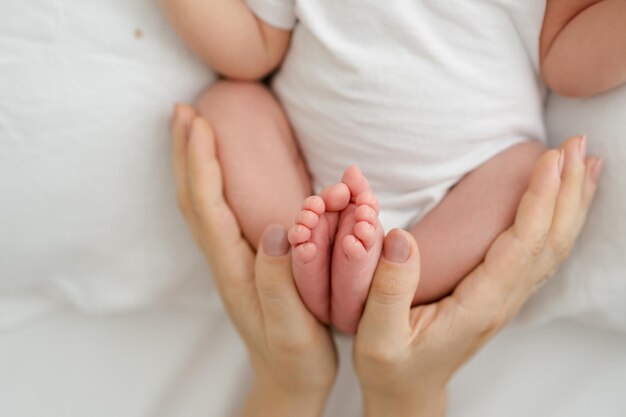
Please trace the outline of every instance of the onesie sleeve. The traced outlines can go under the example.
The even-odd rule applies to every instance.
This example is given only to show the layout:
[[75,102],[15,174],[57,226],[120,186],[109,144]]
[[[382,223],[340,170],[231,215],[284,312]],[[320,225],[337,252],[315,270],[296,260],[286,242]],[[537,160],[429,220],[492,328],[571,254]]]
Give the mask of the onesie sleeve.
[[294,27],[296,22],[295,5],[295,0],[246,0],[248,7],[252,10],[255,15],[268,24],[279,29],[290,30]]

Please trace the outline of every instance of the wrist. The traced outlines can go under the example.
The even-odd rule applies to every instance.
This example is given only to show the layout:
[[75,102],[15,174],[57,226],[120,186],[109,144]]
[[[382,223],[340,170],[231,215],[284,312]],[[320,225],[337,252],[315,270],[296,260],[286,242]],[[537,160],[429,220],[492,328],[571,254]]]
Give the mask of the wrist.
[[328,396],[330,390],[319,390],[295,388],[291,389],[281,387],[266,381],[256,380],[249,393],[242,415],[242,417],[291,417],[295,416],[304,417],[318,417],[322,415]]
[[447,399],[446,387],[439,390],[431,390],[420,392],[415,392],[413,395],[407,394],[400,396],[384,394],[377,392],[363,392],[365,415],[367,417],[443,417],[445,414]]

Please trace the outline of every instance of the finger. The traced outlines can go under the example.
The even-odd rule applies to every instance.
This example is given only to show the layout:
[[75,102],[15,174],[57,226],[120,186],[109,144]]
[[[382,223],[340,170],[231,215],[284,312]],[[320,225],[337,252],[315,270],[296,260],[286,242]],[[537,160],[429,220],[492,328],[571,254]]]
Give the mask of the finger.
[[242,241],[241,231],[234,215],[225,200],[223,192],[223,182],[221,168],[217,158],[214,134],[208,122],[203,117],[195,117],[192,122],[189,141],[186,154],[187,162],[187,173],[191,206],[202,230],[203,241],[212,249],[222,254],[226,253],[236,245],[240,245]]
[[561,175],[564,165],[564,152],[557,150],[548,151],[536,162],[528,189],[522,197],[516,215],[512,230],[515,238],[528,248],[531,255],[537,256],[542,250],[552,223],[561,181]]
[[[191,186],[190,182],[189,167],[188,149],[191,142],[191,133],[196,117],[196,112],[192,107],[185,105],[176,105],[170,126],[171,130],[173,154],[173,169],[179,206],[196,241],[200,246],[204,246],[201,228],[192,203]],[[245,327],[247,322],[246,317],[258,316],[258,314],[250,314],[250,310],[254,310],[256,294],[245,286],[233,280],[232,285],[227,285],[230,271],[210,259],[211,266],[218,289],[222,295],[226,309],[238,328]],[[238,305],[233,302],[236,293],[242,303]],[[245,259],[237,260],[237,264],[245,263]],[[249,331],[245,330],[241,332],[245,338]],[[196,127],[195,135],[197,143],[198,132]],[[200,138],[202,142],[211,138]],[[238,274],[242,275],[243,271]]]
[[198,221],[198,230],[204,251],[208,258],[215,280],[227,307],[233,311],[239,311],[238,303],[254,303],[256,299],[256,292],[253,279],[254,255],[241,233],[237,220],[224,199],[222,187],[221,169],[217,159],[213,133],[208,123],[201,116],[193,119],[186,155],[189,192],[193,214]]
[[536,288],[541,287],[545,280],[553,276],[561,263],[568,257],[583,227],[597,188],[597,183],[603,167],[602,159],[592,157],[587,157],[578,177],[572,182],[571,187],[577,189],[578,194],[577,198],[560,198],[552,228],[550,232],[548,245],[535,265]]
[[577,234],[575,226],[581,206],[583,189],[585,182],[586,137],[575,137],[567,140],[560,146],[564,153],[564,167],[561,177],[562,179],[553,220],[549,235],[549,246],[552,257],[559,262],[567,257]]
[[181,212],[185,218],[192,233],[198,244],[199,242],[196,220],[192,212],[187,175],[187,165],[186,154],[189,135],[192,120],[195,116],[195,111],[192,107],[182,104],[177,104],[174,108],[172,118],[170,125],[172,145],[172,153],[173,157],[172,161],[174,178],[178,203]]
[[498,237],[487,252],[484,262],[480,265],[457,286],[448,303],[441,305],[448,310],[441,317],[450,317],[450,327],[457,333],[471,337],[471,335],[490,335],[510,319],[531,294],[536,284],[532,274],[535,263],[543,250],[554,213],[559,189],[562,155],[560,151],[552,150],[545,153],[536,163],[528,190],[523,196],[519,206],[514,225]]
[[401,346],[409,342],[412,331],[409,318],[412,301],[418,284],[420,272],[420,260],[418,248],[414,238],[408,232],[397,229],[392,229],[385,238],[383,245],[383,254],[380,259],[372,282],[362,318],[357,331],[357,339],[362,343],[376,342],[380,341],[391,346]]
[[260,246],[257,252],[255,267],[255,281],[262,312],[268,343],[283,341],[294,343],[310,341],[311,326],[318,326],[316,320],[306,308],[300,298],[293,278],[286,229],[281,225],[273,224],[266,228],[262,237]]
[[582,191],[581,202],[581,206],[574,226],[575,236],[578,236],[585,222],[588,212],[595,197],[598,187],[598,183],[604,167],[604,162],[602,159],[595,157],[587,157],[585,165],[585,177]]

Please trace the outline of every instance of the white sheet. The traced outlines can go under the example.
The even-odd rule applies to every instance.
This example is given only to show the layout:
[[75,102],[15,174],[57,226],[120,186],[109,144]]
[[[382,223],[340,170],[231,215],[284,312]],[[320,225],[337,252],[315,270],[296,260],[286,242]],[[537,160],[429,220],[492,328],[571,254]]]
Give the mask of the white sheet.
[[[61,416],[66,417],[233,417],[250,376],[243,347],[222,313],[199,314],[180,305],[163,305],[139,313],[100,317],[87,316],[64,310],[13,332],[0,334],[0,415],[15,417]],[[508,331],[500,335],[465,368],[457,376],[451,385],[449,417],[590,417],[623,417],[626,413],[626,397],[622,394],[626,375],[626,335],[561,321],[527,331]],[[342,389],[334,394],[325,417],[362,417],[357,389],[347,373],[341,373],[338,384]]]
[[182,46],[152,0],[62,0],[4,1],[0,3],[0,287],[0,328],[11,326],[68,304],[83,311],[106,312],[139,308],[180,287],[203,285],[204,261],[187,233],[176,205],[170,166],[168,120],[175,100],[191,101],[215,76]]
[[[0,319],[6,326],[0,333],[0,416],[25,417],[46,415],[72,417],[227,416],[239,404],[249,376],[244,350],[224,315],[204,263],[190,239],[175,206],[171,179],[166,121],[173,100],[190,100],[213,77],[181,46],[151,0],[29,0],[0,0],[0,286]],[[450,415],[464,417],[529,416],[557,417],[625,416],[626,399],[622,394],[626,368],[623,354],[626,344],[625,336],[562,321],[537,328],[511,330],[497,339],[458,375],[452,386]],[[341,341],[343,369],[326,416],[356,416],[361,414],[356,384],[350,373],[349,342]],[[604,107],[602,100],[576,114],[577,123],[616,109]],[[615,163],[624,159],[624,148],[607,143],[607,152]],[[611,254],[602,265],[620,268],[622,260]],[[614,173],[603,187],[621,184]],[[623,199],[616,200],[621,213],[625,208]],[[617,306],[618,300],[597,306]],[[599,144],[590,138],[592,149]]]

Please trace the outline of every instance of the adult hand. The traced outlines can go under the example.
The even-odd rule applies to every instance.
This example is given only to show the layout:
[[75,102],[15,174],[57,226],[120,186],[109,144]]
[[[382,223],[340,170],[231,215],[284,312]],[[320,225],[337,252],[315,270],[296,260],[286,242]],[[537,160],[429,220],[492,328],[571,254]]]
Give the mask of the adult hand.
[[327,328],[321,325],[307,310],[299,297],[293,280],[286,232],[281,225],[271,225],[266,229],[256,255],[243,237],[236,218],[223,197],[221,170],[210,125],[189,106],[180,105],[175,108],[172,124],[173,157],[174,173],[180,208],[196,241],[208,259],[225,307],[247,346],[255,373],[255,381],[244,410],[244,415],[291,416],[315,416],[321,413],[336,374],[337,364],[335,348]]
[[356,336],[354,361],[364,395],[366,416],[438,416],[444,413],[446,387],[451,375],[516,314],[530,296],[567,256],[584,223],[588,209],[593,199],[602,166],[602,160],[585,157],[585,141],[581,138],[572,138],[564,143],[560,150],[549,150],[536,164],[530,185],[520,203],[514,225],[500,235],[490,248],[483,262],[461,282],[450,296],[436,303],[410,308],[419,280],[419,250],[410,233],[398,230],[391,231],[385,239],[383,253],[370,289],[369,297]]

